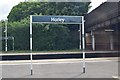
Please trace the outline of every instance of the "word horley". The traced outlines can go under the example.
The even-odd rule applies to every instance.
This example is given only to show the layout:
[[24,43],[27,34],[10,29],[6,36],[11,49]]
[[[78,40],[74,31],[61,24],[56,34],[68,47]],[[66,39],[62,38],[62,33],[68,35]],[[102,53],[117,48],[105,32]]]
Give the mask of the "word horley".
[[64,18],[51,18],[51,22],[63,22],[61,23],[65,22],[65,19]]

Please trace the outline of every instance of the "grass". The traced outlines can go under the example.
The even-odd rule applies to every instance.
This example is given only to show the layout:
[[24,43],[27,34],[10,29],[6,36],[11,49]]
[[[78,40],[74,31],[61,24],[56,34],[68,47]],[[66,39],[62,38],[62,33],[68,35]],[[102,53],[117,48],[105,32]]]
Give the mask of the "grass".
[[[55,52],[77,52],[81,50],[78,49],[72,49],[68,50],[52,50],[40,51],[31,51],[34,53],[42,53]],[[6,51],[8,52],[3,51],[1,52],[5,54],[8,53],[6,54],[11,53],[30,53],[30,51],[28,50],[21,50],[17,51]]]

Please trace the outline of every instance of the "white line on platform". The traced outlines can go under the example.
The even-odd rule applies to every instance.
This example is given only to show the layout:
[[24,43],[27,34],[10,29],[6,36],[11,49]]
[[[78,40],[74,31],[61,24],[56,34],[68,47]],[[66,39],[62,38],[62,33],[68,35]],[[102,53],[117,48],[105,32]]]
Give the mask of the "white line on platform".
[[[73,63],[71,64],[76,63],[82,63],[82,61],[81,60],[71,61],[73,60],[69,61],[42,61],[38,60],[40,61],[34,61],[33,63],[34,65],[39,64],[60,64]],[[30,65],[30,62],[26,61],[28,62],[18,62],[4,63],[0,64],[1,65]],[[90,63],[93,62],[91,63],[96,62],[111,62],[113,60],[89,60],[91,61],[87,60],[86,62]]]
[[[75,54],[82,53],[80,54],[84,53],[81,51],[79,52],[39,52],[33,53],[33,55],[44,54]],[[85,51],[85,53],[115,53],[113,52],[117,53],[120,51]],[[4,53],[0,54],[0,56],[7,55],[30,55],[30,53]]]

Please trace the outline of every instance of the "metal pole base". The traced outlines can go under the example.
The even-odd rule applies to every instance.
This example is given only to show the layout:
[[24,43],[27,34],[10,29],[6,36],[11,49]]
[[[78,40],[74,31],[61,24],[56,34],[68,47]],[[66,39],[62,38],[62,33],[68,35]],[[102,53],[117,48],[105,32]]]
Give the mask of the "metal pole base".
[[33,75],[33,71],[31,69],[31,75]]
[[85,73],[85,66],[83,69],[83,73]]

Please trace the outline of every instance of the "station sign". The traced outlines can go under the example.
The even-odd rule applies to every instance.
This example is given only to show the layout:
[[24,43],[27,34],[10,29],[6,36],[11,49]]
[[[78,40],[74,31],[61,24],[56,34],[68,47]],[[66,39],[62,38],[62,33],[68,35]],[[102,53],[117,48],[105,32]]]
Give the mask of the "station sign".
[[31,23],[53,23],[66,24],[81,24],[82,22],[82,16],[40,16],[32,15]]

